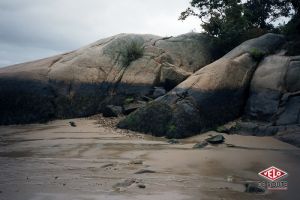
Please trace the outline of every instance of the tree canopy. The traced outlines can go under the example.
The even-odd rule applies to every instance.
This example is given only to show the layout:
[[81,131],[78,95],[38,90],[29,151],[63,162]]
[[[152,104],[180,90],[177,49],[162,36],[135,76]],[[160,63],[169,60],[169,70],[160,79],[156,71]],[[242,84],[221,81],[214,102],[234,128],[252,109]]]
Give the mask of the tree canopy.
[[274,31],[276,27],[274,24],[280,17],[288,17],[299,16],[300,0],[192,0],[189,7],[181,13],[179,19],[184,20],[190,16],[195,16],[199,18],[201,22],[201,25],[205,33],[215,38],[214,42],[218,44],[220,48],[226,52],[243,41],[263,34],[270,31]]

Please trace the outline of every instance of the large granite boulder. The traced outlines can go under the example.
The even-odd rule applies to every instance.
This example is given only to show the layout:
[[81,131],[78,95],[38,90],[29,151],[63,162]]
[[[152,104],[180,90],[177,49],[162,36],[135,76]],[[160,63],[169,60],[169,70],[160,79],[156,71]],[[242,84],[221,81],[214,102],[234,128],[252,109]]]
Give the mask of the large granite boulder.
[[177,82],[182,80],[192,73],[211,62],[212,58],[206,36],[194,33],[190,33],[175,37],[164,38],[152,35],[121,34],[101,40],[75,51],[42,60],[21,64],[0,69],[0,124],[23,123],[49,120],[55,118],[60,118],[86,116],[99,112],[107,105],[121,105],[128,96],[133,97],[147,95],[153,92],[154,86],[165,86],[165,70],[162,76],[162,66],[170,67],[184,75],[173,78]]
[[[245,113],[244,118],[248,119],[237,123],[236,130],[230,132],[234,133],[261,136],[272,135],[285,142],[298,146],[300,146],[300,64],[300,56],[286,56],[279,54],[265,57],[258,67],[253,76],[249,92],[249,97],[245,109]],[[249,119],[253,119],[250,122]]]
[[27,123],[35,121],[43,122],[54,117],[55,113],[55,110],[53,102],[55,98],[51,87],[48,83],[46,76],[49,70],[48,67],[60,59],[63,55],[53,57],[37,61],[0,69],[0,124],[6,124],[22,122]]
[[274,125],[278,126],[294,124],[300,124],[300,57],[292,57],[276,55],[266,57],[261,63],[256,71],[251,82],[249,97],[245,111],[246,114],[249,118],[261,121],[269,122]]
[[246,108],[246,112],[251,118],[259,120],[270,120],[274,115],[277,111],[280,102],[279,101],[284,90],[284,80],[289,58],[285,56],[272,55],[265,58],[260,64],[254,74],[253,78],[251,82],[250,91],[250,95],[247,104]]
[[[136,111],[119,123],[119,127],[128,129],[141,131],[159,136],[163,135],[174,138],[183,138],[198,133],[207,129],[234,119],[239,116],[242,112],[247,99],[247,91],[253,74],[259,62],[260,57],[256,55],[265,55],[272,54],[284,44],[285,40],[283,36],[274,34],[267,34],[258,38],[247,41],[237,47],[220,59],[202,68],[188,78],[165,95],[155,100],[155,106],[161,105],[165,110],[155,112],[151,112],[154,103],[150,103],[147,107]],[[145,120],[146,117],[152,119],[156,117],[165,121],[158,124],[150,120]],[[134,119],[134,123],[130,122]],[[151,129],[146,128],[151,126]]]
[[191,72],[188,72],[178,67],[173,66],[175,65],[171,65],[168,63],[164,63],[161,68],[161,73],[160,80],[162,84],[167,90],[170,89],[174,88],[176,86],[186,79],[186,78],[192,74]]

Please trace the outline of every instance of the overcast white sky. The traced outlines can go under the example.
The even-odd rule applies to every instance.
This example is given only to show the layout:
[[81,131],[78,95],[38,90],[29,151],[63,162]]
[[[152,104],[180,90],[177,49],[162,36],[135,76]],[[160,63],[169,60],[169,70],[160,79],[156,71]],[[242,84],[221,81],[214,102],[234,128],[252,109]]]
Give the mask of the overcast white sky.
[[183,22],[177,20],[181,12],[188,7],[190,0],[0,0],[0,67],[50,56],[78,48],[102,38],[121,33],[149,33],[162,36],[173,36],[192,31],[201,31],[198,19],[191,18]]

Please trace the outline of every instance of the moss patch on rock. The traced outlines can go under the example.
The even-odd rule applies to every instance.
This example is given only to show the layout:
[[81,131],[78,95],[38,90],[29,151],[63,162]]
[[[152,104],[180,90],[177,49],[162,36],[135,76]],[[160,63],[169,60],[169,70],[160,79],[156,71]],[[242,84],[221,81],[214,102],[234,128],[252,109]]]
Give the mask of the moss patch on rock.
[[259,61],[261,61],[266,54],[267,56],[267,53],[257,48],[251,48],[249,52],[251,56],[252,56],[254,60]]
[[156,136],[164,136],[168,128],[168,122],[171,120],[172,116],[172,110],[170,106],[166,104],[158,102],[151,102],[145,107],[141,108],[134,112],[129,115],[117,125],[119,128],[123,128],[146,133],[150,133]]

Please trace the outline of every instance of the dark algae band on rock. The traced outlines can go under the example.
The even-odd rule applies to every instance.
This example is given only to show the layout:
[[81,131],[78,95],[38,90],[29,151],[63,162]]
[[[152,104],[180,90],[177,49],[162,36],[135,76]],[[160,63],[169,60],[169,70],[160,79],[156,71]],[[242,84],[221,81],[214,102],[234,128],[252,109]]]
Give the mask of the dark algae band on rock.
[[185,138],[217,127],[240,117],[246,120],[238,124],[233,132],[257,135],[276,135],[282,140],[298,144],[299,134],[293,134],[290,129],[299,131],[300,115],[300,56],[285,56],[287,42],[284,36],[276,34],[267,34],[257,38],[246,41],[219,59],[213,62],[212,49],[209,44],[207,36],[195,33],[189,33],[174,37],[165,38],[153,35],[121,34],[103,39],[75,51],[40,60],[7,67],[0,69],[0,124],[11,124],[41,122],[57,119],[88,116],[99,113],[107,117],[127,116],[119,122],[117,127],[170,138]]
[[166,104],[162,104],[154,101],[154,102],[149,103],[146,107],[141,108],[131,114],[118,124],[118,128],[131,129],[137,131],[152,133],[157,136],[163,136],[168,129],[168,122],[171,120],[172,116],[172,110],[170,106]]
[[[154,135],[164,135],[170,138],[182,138],[190,136],[227,122],[241,116],[248,97],[248,89],[253,75],[260,61],[250,53],[254,48],[269,54],[274,53],[275,48],[280,48],[285,42],[284,36],[273,34],[268,34],[258,38],[246,41],[218,60],[200,69],[165,95],[155,100],[156,108],[168,107],[168,112],[158,109],[154,112],[151,104],[129,115],[124,121],[120,122],[122,126],[130,129],[135,130],[137,125],[140,124],[139,131],[150,133]],[[158,123],[152,123],[152,120],[144,120],[148,118],[153,119],[157,116],[165,121]],[[133,118],[135,123],[129,123]]]
[[145,96],[157,96],[157,92],[153,95],[155,87],[163,87],[168,91],[184,80],[191,74],[212,61],[211,53],[206,36],[202,34],[189,33],[180,36],[165,38],[153,35],[121,34],[103,39],[72,52],[40,60],[7,67],[0,69],[0,106],[1,110],[0,124],[8,124],[41,122],[53,119],[89,116],[103,111],[109,105],[122,106],[128,97],[141,98]]

